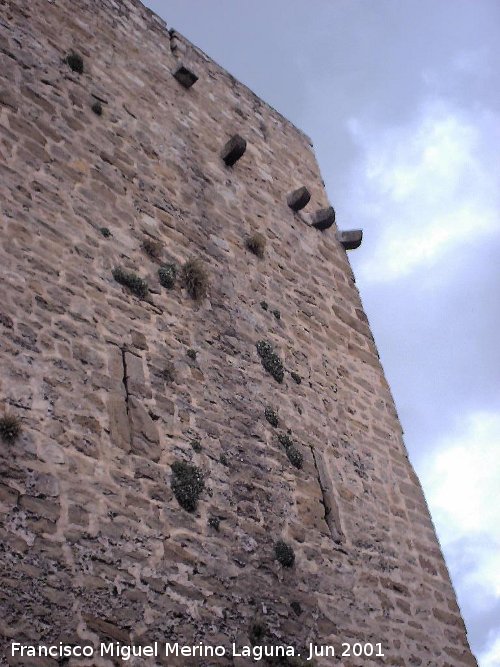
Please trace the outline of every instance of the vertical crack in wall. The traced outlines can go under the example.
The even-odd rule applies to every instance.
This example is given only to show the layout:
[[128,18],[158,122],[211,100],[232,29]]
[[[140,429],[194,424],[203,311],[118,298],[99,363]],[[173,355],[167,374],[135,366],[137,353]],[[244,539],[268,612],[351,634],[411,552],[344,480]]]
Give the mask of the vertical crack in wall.
[[316,453],[314,447],[310,445],[312,456],[316,471],[318,481],[322,495],[322,503],[324,507],[324,515],[325,521],[329,529],[332,540],[338,545],[345,543],[345,536],[341,526],[339,509],[333,495],[333,491],[331,487],[331,483],[327,475],[323,461],[320,453]]
[[121,353],[123,369],[123,373],[122,382],[124,387],[125,393],[125,404],[126,412],[128,419],[129,429],[129,433],[130,445],[133,446],[133,428],[131,420],[130,409],[130,394],[128,384],[127,364],[126,359],[126,350],[125,346],[120,348]]
[[127,366],[126,361],[126,351],[124,347],[120,348],[122,357],[123,372],[123,376],[122,381],[125,389],[125,393],[126,411],[129,415],[129,396],[130,396],[128,388]]

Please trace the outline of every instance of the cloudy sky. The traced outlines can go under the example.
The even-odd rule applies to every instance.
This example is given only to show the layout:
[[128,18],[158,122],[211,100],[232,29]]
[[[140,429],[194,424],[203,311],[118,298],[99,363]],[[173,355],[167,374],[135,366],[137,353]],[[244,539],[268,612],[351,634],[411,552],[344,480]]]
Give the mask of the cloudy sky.
[[455,585],[471,643],[481,667],[500,667],[500,345],[497,340],[500,329],[500,2],[493,0],[364,0],[150,0],[146,4],[311,137],[340,228],[364,228],[364,244],[350,258],[404,428],[409,454],[422,482]]

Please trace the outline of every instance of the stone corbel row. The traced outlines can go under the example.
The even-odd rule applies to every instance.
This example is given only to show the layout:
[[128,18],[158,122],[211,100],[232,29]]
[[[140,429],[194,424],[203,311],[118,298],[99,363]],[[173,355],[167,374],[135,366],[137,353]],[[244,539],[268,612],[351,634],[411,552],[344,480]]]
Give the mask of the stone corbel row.
[[[247,141],[237,134],[230,138],[223,148],[220,155],[226,166],[232,167],[243,155],[246,151]],[[305,185],[287,194],[287,204],[295,213],[306,207],[310,200],[311,194]],[[333,206],[315,211],[312,218],[312,226],[319,230],[323,231],[331,227],[335,221],[335,212]],[[346,251],[358,248],[361,244],[363,231],[357,228],[357,230],[337,231],[337,238]],[[186,89],[190,88],[198,81],[198,76],[184,64],[180,63],[172,72],[177,81]]]

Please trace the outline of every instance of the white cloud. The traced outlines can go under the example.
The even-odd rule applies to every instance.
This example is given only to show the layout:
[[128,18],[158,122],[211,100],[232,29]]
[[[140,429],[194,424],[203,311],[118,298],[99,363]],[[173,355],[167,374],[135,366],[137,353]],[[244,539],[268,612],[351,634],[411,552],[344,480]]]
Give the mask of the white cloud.
[[500,202],[500,179],[493,161],[495,144],[499,139],[498,129],[500,120],[487,111],[478,111],[474,117],[458,111],[441,102],[434,101],[423,106],[417,118],[409,125],[381,132],[363,127],[355,118],[348,122],[349,130],[354,140],[362,150],[364,157],[355,174],[353,200],[357,209],[352,213],[368,223],[367,236],[375,240],[369,255],[358,270],[362,277],[372,281],[388,281],[434,265],[460,245],[491,234],[499,230]]
[[499,667],[500,663],[500,636],[490,642],[489,643],[487,649],[477,658],[481,667]]
[[[447,560],[459,599],[470,617],[475,613],[487,611],[493,608],[500,598],[500,413],[476,412],[461,419],[457,432],[436,444],[434,455],[425,466],[421,475],[422,482],[440,541]],[[490,644],[480,660],[481,667],[499,666],[500,628],[490,634]]]

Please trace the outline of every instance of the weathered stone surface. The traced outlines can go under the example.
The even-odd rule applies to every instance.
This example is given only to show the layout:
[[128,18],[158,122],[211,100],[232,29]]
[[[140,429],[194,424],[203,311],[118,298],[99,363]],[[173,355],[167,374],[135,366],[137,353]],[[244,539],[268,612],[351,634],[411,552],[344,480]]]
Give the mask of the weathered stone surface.
[[[210,643],[249,642],[252,623],[262,617],[268,643],[290,643],[304,651],[306,642],[381,641],[386,656],[376,664],[457,667],[474,664],[453,591],[418,481],[409,463],[395,409],[345,253],[335,234],[320,234],[286,214],[286,195],[307,182],[312,211],[327,210],[322,224],[335,225],[309,139],[177,33],[172,32],[137,0],[56,0],[15,0],[6,3],[0,24],[0,200],[2,204],[1,282],[0,409],[22,416],[22,433],[17,442],[0,447],[0,663],[15,664],[8,656],[10,641],[87,643],[96,641]],[[190,258],[201,258],[211,286],[204,301],[192,302],[181,284],[160,290],[157,264],[141,250],[145,233],[163,243],[163,260],[180,268]],[[204,488],[194,513],[182,510],[171,491],[172,466],[177,460],[192,463],[204,478]],[[141,301],[115,283],[111,271],[118,265],[148,281],[154,299]],[[252,139],[245,156],[233,171],[226,169],[219,150],[236,132]],[[285,368],[281,384],[264,372],[255,345],[264,339],[278,352]],[[249,265],[244,238],[259,232],[268,240],[265,258]],[[171,75],[181,59],[201,77],[189,95]],[[275,559],[275,541],[292,545],[296,564],[284,569]],[[277,435],[287,433],[304,458],[300,469],[293,466]],[[82,50],[84,73],[75,75],[62,60],[76,46]],[[100,118],[89,108],[96,97],[108,103]],[[278,413],[277,428],[265,419],[267,406]],[[159,377],[169,361],[176,378]],[[95,659],[95,667],[110,667],[110,659]],[[164,658],[158,664],[188,664]]]

